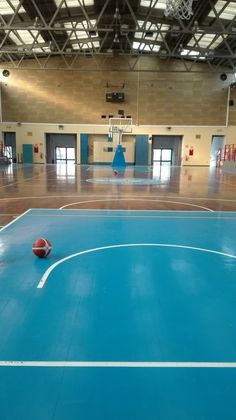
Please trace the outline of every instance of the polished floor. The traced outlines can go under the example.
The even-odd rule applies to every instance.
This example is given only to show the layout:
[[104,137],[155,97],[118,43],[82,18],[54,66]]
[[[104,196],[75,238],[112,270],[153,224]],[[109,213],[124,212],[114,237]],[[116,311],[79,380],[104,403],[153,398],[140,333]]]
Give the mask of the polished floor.
[[127,166],[124,174],[115,176],[110,166],[23,165],[11,165],[7,166],[0,166],[0,226],[3,226],[29,208],[49,208],[88,209],[122,209],[127,210],[131,209],[150,210],[196,210],[219,211],[236,211],[236,175],[225,173],[220,169],[204,167],[175,167],[165,166],[143,167],[131,167]]
[[[93,210],[76,210],[74,204],[71,209],[36,209],[28,211],[0,230],[0,420],[24,419],[29,420],[194,420],[234,420],[236,395],[236,212],[191,211]],[[46,237],[52,242],[52,250],[48,258],[40,259],[33,255],[31,245],[37,237]]]

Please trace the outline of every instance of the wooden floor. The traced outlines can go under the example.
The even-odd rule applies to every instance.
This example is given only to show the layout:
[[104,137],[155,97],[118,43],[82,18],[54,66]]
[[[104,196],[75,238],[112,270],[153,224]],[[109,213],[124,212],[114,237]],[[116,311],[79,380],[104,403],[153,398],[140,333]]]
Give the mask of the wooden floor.
[[[11,165],[0,167],[0,226],[3,226],[30,208],[41,208],[96,209],[181,210],[236,211],[236,175],[225,173],[220,169],[205,167],[151,167],[145,168],[127,167],[123,180],[115,178],[112,169],[108,166],[90,166],[80,165],[76,166],[54,165]],[[142,180],[142,184],[132,183],[132,179],[136,181]],[[151,180],[155,180],[154,184],[147,184]],[[125,183],[126,179],[131,180],[129,184]],[[93,180],[101,181],[95,184]],[[112,181],[107,183],[101,180]]]

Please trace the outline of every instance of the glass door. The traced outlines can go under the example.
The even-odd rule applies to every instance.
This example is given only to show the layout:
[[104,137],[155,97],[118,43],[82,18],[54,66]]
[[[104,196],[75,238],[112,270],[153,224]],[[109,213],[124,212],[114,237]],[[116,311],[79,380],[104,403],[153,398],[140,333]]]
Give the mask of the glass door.
[[171,165],[172,163],[172,149],[166,149],[163,148],[159,149],[153,149],[153,164],[167,165]]
[[3,154],[8,158],[11,163],[13,159],[13,150],[12,146],[4,146]]
[[57,147],[55,148],[56,156],[56,163],[73,164],[75,164],[75,148],[67,147]]

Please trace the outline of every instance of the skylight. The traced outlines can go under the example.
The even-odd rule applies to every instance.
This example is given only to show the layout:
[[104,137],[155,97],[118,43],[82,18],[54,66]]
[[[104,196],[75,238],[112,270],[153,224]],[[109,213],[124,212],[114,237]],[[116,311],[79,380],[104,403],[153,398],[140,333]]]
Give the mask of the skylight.
[[189,41],[188,46],[193,46],[197,47],[213,49],[217,47],[223,40],[224,39],[220,36],[215,35],[217,34],[203,34],[205,35],[199,34],[195,34],[195,36]]
[[154,52],[158,52],[160,50],[160,46],[159,45],[151,44],[146,44],[143,42],[138,42],[134,41],[132,45],[132,49],[142,51]]
[[[215,9],[221,19],[232,20],[236,15],[236,3],[234,2],[229,2],[227,5],[227,2],[222,0],[218,0],[216,4],[215,5]],[[216,13],[212,10],[208,15],[210,17],[216,17],[215,14]]]
[[49,47],[44,47],[42,48],[38,47],[34,47],[36,48],[32,48],[32,51],[35,53],[44,53],[49,52],[51,51]]
[[32,31],[24,30],[15,30],[14,32],[12,31],[10,32],[9,37],[16,45],[29,44],[29,45],[33,43],[35,39],[35,37],[37,37],[37,43],[40,42],[44,43],[44,40],[40,34],[38,37],[37,36],[39,32],[38,30],[30,30]]
[[196,58],[198,60],[205,60],[205,57],[198,51],[187,49],[183,49],[181,52],[181,56],[184,56],[192,58]]
[[[64,24],[65,28],[69,30],[66,31],[71,40],[78,39],[83,39],[88,37],[88,31],[92,29],[93,26],[95,26],[96,22],[95,18],[94,20],[89,20],[92,26],[90,29],[88,22],[85,20],[81,22],[77,23],[78,22],[68,22]],[[92,35],[90,33],[90,37],[96,37],[98,36],[97,31],[96,33]]]
[[139,28],[140,27],[142,27],[143,31],[144,32],[139,32],[139,31],[134,33],[134,38],[144,38],[148,40],[159,41],[159,42],[163,41],[163,36],[164,38],[169,28],[169,25],[161,24],[154,24],[150,22],[145,22],[145,27],[143,28],[144,21],[138,21]]
[[[156,3],[154,8],[157,9],[165,10],[166,8],[166,0],[158,0],[158,2]],[[140,2],[140,6],[149,8],[153,2],[153,0],[141,0]]]
[[82,44],[73,44],[72,46],[74,50],[78,50],[91,49],[95,49],[100,47],[100,45],[99,41],[93,41],[95,42],[90,42]]
[[[65,8],[67,4],[67,7],[75,8],[76,7],[81,7],[79,1],[77,0],[65,0],[67,1],[62,4],[62,8]],[[93,6],[94,4],[94,0],[83,0],[83,4],[85,7],[88,6]],[[61,0],[55,0],[56,5],[59,6],[61,2]]]
[[[1,0],[0,3],[0,14],[3,15],[9,15],[14,13],[14,7],[15,9],[17,8],[19,4],[19,0],[11,0],[11,2],[12,8],[6,0]],[[25,11],[25,9],[21,6],[19,10],[20,13],[24,13]]]

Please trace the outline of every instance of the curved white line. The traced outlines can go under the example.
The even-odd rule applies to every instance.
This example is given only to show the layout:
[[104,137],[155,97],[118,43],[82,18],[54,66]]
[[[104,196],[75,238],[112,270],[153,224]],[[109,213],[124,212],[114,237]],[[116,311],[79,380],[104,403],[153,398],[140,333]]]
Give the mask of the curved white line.
[[[100,199],[92,200],[80,201],[68,204],[63,206],[58,209],[61,210],[74,205],[77,204],[82,204],[95,202],[108,201],[141,201],[141,199],[131,198],[113,198],[109,199]],[[214,212],[215,211],[211,209],[206,207],[184,202],[168,200],[150,199],[146,199],[145,202],[159,202],[177,204],[183,204],[183,205],[195,207],[200,208],[206,210],[210,212]]]
[[236,255],[233,255],[225,253],[218,251],[201,248],[189,246],[181,245],[169,244],[147,243],[136,243],[132,244],[121,244],[106,246],[90,249],[76,253],[70,255],[64,258],[63,258],[50,266],[45,272],[42,277],[37,286],[37,288],[43,288],[46,282],[48,277],[50,274],[54,269],[56,267],[66,261],[75,257],[85,254],[93,252],[100,251],[107,249],[119,248],[126,247],[133,247],[138,246],[136,247],[146,246],[161,247],[180,248],[193,250],[198,251],[211,253],[220,255],[235,259],[236,259]]

